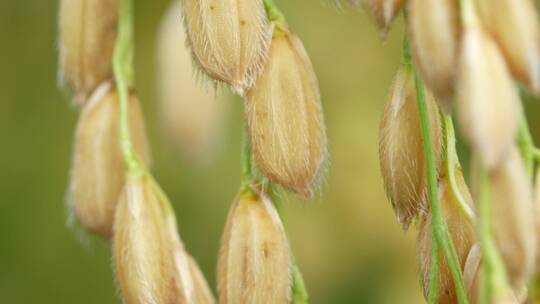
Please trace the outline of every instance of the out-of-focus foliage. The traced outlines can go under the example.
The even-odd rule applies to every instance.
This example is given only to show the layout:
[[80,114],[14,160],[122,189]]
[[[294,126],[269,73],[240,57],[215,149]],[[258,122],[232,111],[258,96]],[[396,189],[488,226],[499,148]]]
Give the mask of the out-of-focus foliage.
[[[403,22],[399,19],[383,44],[377,30],[365,13],[336,9],[321,2],[308,0],[286,1],[276,1],[285,13],[292,28],[302,40],[310,56],[319,79],[328,132],[330,151],[330,171],[321,196],[312,203],[302,203],[286,196],[285,222],[297,260],[304,273],[313,303],[420,303],[422,299],[414,252],[414,229],[406,234],[402,231],[384,194],[377,157],[378,125],[391,81],[399,63]],[[67,188],[76,114],[70,107],[67,95],[59,92],[57,85],[57,2],[37,0],[15,1],[0,1],[0,170],[0,293],[3,303],[120,303],[115,294],[110,254],[106,244],[90,237],[85,237],[76,229],[70,229],[66,223],[65,193]],[[239,98],[230,100],[230,116],[219,157],[205,168],[193,168],[167,144],[158,120],[155,86],[155,43],[159,22],[169,3],[164,0],[136,2],[136,66],[138,91],[146,116],[154,163],[154,173],[176,209],[180,232],[186,245],[199,262],[211,285],[215,287],[215,268],[220,238],[230,203],[238,189],[240,177],[240,136],[242,128],[242,104]],[[532,128],[539,140],[539,101],[527,101]]]

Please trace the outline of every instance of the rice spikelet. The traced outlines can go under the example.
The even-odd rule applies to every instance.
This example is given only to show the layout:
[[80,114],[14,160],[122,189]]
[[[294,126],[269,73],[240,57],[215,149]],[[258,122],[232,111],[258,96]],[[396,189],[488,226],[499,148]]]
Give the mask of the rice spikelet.
[[302,196],[308,196],[312,194],[318,181],[322,178],[327,156],[327,142],[321,101],[316,76],[308,56],[300,40],[293,34],[289,32],[279,32],[274,36],[270,50],[270,57],[264,72],[247,94],[245,101],[245,111],[254,158],[258,167],[264,175],[274,182],[294,191]]
[[540,93],[540,25],[534,3],[529,0],[477,0],[479,14],[487,29],[494,38],[505,57],[509,67],[515,78],[521,81],[529,87],[533,92]]
[[[125,167],[119,143],[119,101],[115,87],[106,82],[99,88],[85,105],[81,113],[76,131],[75,141],[71,172],[69,205],[80,224],[87,230],[108,239],[112,236],[113,221],[116,207],[125,179]],[[137,152],[140,159],[144,164],[148,165],[150,161],[149,150],[145,129],[143,114],[136,96],[132,94],[130,100],[130,133],[134,148]]]
[[235,200],[231,208],[227,221],[222,239],[218,263],[217,278],[220,304],[252,303],[289,303],[291,295],[291,259],[288,241],[281,221],[273,204],[265,194],[252,191],[243,191]]
[[458,75],[457,98],[457,107],[460,126],[474,153],[478,155],[484,166],[492,168],[501,162],[507,155],[514,142],[518,126],[520,106],[520,99],[503,58],[493,40],[478,26],[473,25],[466,28],[464,34]]
[[[379,153],[381,169],[387,195],[394,208],[399,222],[406,230],[417,214],[427,211],[426,189],[427,181],[421,131],[413,73],[411,65],[402,65],[395,76],[381,122],[379,136]],[[442,133],[440,119],[436,104],[432,96],[427,91],[426,98],[430,120],[430,128],[432,135],[437,162],[440,162],[442,150]]]
[[113,76],[112,65],[112,56],[116,38],[118,11],[118,0],[61,0],[59,5],[59,75],[62,82],[75,92],[74,103],[79,106],[86,102],[89,96],[102,82],[110,80]]
[[457,1],[453,0],[410,0],[408,6],[408,32],[410,40],[412,53],[415,64],[421,73],[422,78],[433,93],[438,97],[438,101],[442,102],[446,110],[450,109],[450,100],[453,96],[455,84],[456,70],[458,58],[460,37],[461,27],[460,29],[459,10]]
[[193,53],[193,59],[211,78],[227,83],[241,94],[251,86],[262,70],[265,61],[272,30],[268,22],[262,0],[225,0],[221,1],[183,0],[183,14],[189,44]]
[[160,204],[159,197],[150,181],[148,175],[129,176],[117,209],[114,232],[114,258],[118,283],[125,303],[141,303],[156,304],[169,303],[171,280],[174,271],[171,247],[167,234],[167,225]]

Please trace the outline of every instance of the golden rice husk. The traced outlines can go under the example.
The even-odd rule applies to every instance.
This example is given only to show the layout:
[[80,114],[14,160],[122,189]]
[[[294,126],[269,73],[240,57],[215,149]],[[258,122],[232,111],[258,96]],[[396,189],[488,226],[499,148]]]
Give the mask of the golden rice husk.
[[161,209],[159,196],[146,174],[134,176],[128,176],[124,191],[120,199],[116,214],[114,230],[114,245],[113,250],[117,281],[125,303],[136,304],[149,303],[153,304],[170,303],[171,281],[174,269],[171,246],[167,233],[167,224]]
[[61,0],[59,10],[59,62],[60,66],[59,73],[61,81],[75,92],[74,103],[79,106],[86,102],[89,96],[102,82],[110,80],[113,76],[112,65],[112,56],[116,39],[118,11],[118,0]]
[[469,142],[474,153],[478,155],[483,165],[489,168],[497,166],[507,155],[514,142],[519,123],[520,99],[505,63],[504,59],[493,40],[479,26],[470,26],[465,28],[459,65],[457,91],[457,103],[458,117],[461,129],[465,137]]
[[271,36],[272,29],[268,22],[266,14],[262,0],[229,0],[219,1],[183,0],[183,14],[189,44],[193,53],[194,60],[211,78],[230,84],[237,92],[242,93],[253,84],[258,75],[262,72]]
[[[387,104],[384,110],[380,126],[379,153],[381,170],[387,195],[396,213],[399,222],[406,229],[417,215],[428,210],[426,198],[426,174],[424,153],[413,73],[411,65],[402,65],[398,70],[391,88]],[[442,134],[440,118],[436,103],[432,96],[427,91],[426,98],[430,120],[430,129],[437,161],[439,164],[442,154]]]
[[450,110],[450,102],[454,92],[461,31],[458,2],[454,0],[410,0],[408,6],[408,31],[413,58],[416,66],[419,70],[425,83],[435,95],[447,111]]
[[265,194],[252,191],[242,191],[235,200],[230,210],[222,239],[218,262],[217,276],[219,297],[219,303],[224,304],[249,303],[289,303],[291,295],[291,259],[289,245],[284,229],[278,214],[273,204]]
[[[76,131],[75,141],[71,172],[69,205],[78,221],[85,229],[108,239],[112,236],[113,221],[116,207],[125,179],[125,168],[119,141],[119,100],[114,87],[106,82],[97,90],[84,107],[81,113]],[[137,97],[132,93],[130,100],[129,120],[131,131],[131,139],[141,161],[148,165],[150,161],[149,150],[146,135],[143,115]]]
[[540,25],[534,3],[529,0],[478,0],[477,4],[480,17],[487,29],[494,38],[505,57],[509,67],[514,77],[528,86],[528,88],[537,93],[540,93]]
[[254,86],[248,91],[245,101],[245,111],[253,154],[254,158],[259,169],[272,181],[305,197],[311,195],[324,174],[327,155],[327,141],[321,101],[316,76],[308,56],[300,40],[291,32],[278,33],[274,36],[270,50],[270,56],[264,72],[258,79]]
[[532,185],[528,179],[526,170],[519,152],[516,147],[513,147],[507,159],[498,167],[490,173],[490,189],[491,219],[495,240],[501,255],[505,263],[509,280],[517,295],[524,288],[534,270],[536,255],[536,240],[534,224],[534,211],[532,203]]

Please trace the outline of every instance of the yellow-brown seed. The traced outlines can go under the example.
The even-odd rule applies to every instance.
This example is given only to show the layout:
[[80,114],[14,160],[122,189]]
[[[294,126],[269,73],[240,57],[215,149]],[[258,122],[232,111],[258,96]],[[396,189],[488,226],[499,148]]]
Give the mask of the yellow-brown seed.
[[161,208],[159,195],[150,180],[148,175],[144,174],[133,177],[129,175],[117,209],[114,230],[114,259],[118,284],[125,303],[136,304],[148,303],[153,304],[170,303],[171,281],[174,269],[171,246],[167,233],[168,228]]
[[74,103],[80,105],[88,100],[89,96],[102,82],[110,80],[113,76],[112,65],[112,55],[116,39],[118,11],[118,0],[61,0],[59,15],[59,47],[60,77],[63,82],[75,92]]
[[268,22],[262,0],[227,0],[219,1],[183,0],[183,11],[188,40],[195,61],[212,79],[229,83],[239,94],[250,87],[262,70],[271,36],[272,30]]
[[490,173],[490,199],[493,231],[498,248],[506,266],[508,277],[513,288],[518,294],[528,281],[534,270],[534,265],[536,257],[536,239],[534,225],[534,212],[532,204],[532,187],[527,175],[521,156],[517,148],[513,147],[507,159],[498,167]]
[[481,19],[497,43],[505,57],[509,67],[515,78],[521,81],[536,93],[540,93],[540,25],[534,3],[529,0],[478,0],[477,4]]
[[216,151],[219,143],[219,138],[225,121],[226,105],[225,94],[206,89],[197,84],[194,78],[194,68],[189,50],[185,45],[186,36],[184,26],[178,16],[181,14],[180,2],[176,0],[169,10],[162,23],[160,32],[158,50],[158,83],[160,98],[160,109],[164,126],[167,134],[178,151],[192,163],[203,163],[211,158]]
[[[113,220],[117,203],[124,184],[125,168],[119,143],[119,102],[115,87],[107,83],[99,87],[82,110],[76,132],[70,184],[70,206],[77,219],[85,229],[109,239],[112,235]],[[149,163],[149,151],[142,112],[138,101],[135,95],[131,95],[130,102],[129,123],[133,145],[144,165]]]
[[291,259],[288,241],[281,221],[273,204],[265,194],[247,190],[239,194],[230,210],[222,239],[218,263],[217,277],[220,304],[253,303],[289,303],[291,291]]
[[[461,271],[465,269],[466,260],[473,245],[475,240],[475,232],[473,224],[466,219],[456,201],[453,194],[447,177],[444,177],[439,184],[439,195],[444,219],[448,227],[448,231],[456,249]],[[418,261],[420,266],[424,290],[426,297],[429,289],[430,257],[432,240],[431,235],[431,215],[429,212],[421,223],[418,238]],[[457,298],[452,276],[444,253],[441,251],[439,255],[439,303],[457,303]],[[468,188],[462,176],[459,172],[456,177],[458,188],[467,203],[472,207],[472,199]]]
[[[382,118],[380,128],[379,153],[381,169],[387,195],[396,213],[399,222],[406,228],[418,214],[428,209],[426,201],[426,181],[425,163],[420,125],[412,67],[408,65],[402,65],[396,74]],[[429,92],[426,99],[428,106],[428,111],[430,119],[430,125],[437,161],[440,162],[442,147],[442,135],[440,119],[436,103]]]
[[308,196],[312,194],[318,181],[322,178],[327,156],[327,142],[321,101],[316,76],[308,56],[300,40],[292,32],[276,33],[272,41],[269,60],[264,71],[255,84],[247,93],[245,101],[245,111],[253,154],[258,167],[262,173],[274,182],[294,191],[302,196]]
[[446,110],[450,110],[450,100],[454,92],[457,63],[458,59],[460,35],[461,31],[460,25],[459,14],[458,1],[452,0],[410,0],[408,6],[408,31],[411,45],[411,49],[415,65],[419,70],[426,84],[444,106]]
[[479,156],[480,160],[485,167],[492,168],[499,164],[507,155],[514,142],[518,126],[520,103],[518,94],[502,56],[493,40],[478,26],[472,25],[465,28],[459,65],[457,91],[457,106],[459,123],[464,135],[469,142],[475,154]]
[[403,0],[351,0],[350,2],[355,6],[363,5],[368,13],[372,16],[380,32],[383,36],[387,33],[392,23],[395,18],[400,12],[404,5],[405,1]]

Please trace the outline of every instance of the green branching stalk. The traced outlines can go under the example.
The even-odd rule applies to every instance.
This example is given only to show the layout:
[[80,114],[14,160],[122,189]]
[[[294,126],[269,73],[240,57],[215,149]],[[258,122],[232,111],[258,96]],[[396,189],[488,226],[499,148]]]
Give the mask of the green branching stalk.
[[480,213],[480,241],[483,257],[483,280],[486,280],[482,285],[483,289],[481,298],[485,300],[485,303],[492,303],[494,299],[508,297],[509,287],[505,268],[501,257],[498,252],[492,233],[491,221],[490,188],[488,173],[484,168],[479,168],[478,173],[478,187],[479,185],[478,201]]
[[[439,289],[438,283],[439,279],[439,242],[435,236],[437,235],[432,228],[432,234],[430,260],[429,275],[428,304],[434,304],[438,303]],[[406,35],[403,42],[403,54],[401,62],[402,64],[412,66],[412,60],[409,43]],[[404,17],[406,21],[407,15],[405,10]],[[438,201],[438,193],[436,196]],[[429,202],[432,202],[431,198]],[[433,224],[432,227],[436,227]]]
[[263,0],[265,8],[268,18],[270,21],[275,23],[280,26],[282,26],[287,25],[286,20],[284,15],[275,4],[273,0]]
[[142,171],[142,167],[134,149],[130,138],[129,117],[129,90],[133,83],[134,76],[133,67],[134,46],[133,39],[133,4],[132,0],[119,0],[119,18],[117,39],[113,55],[113,68],[120,105],[120,115],[119,119],[120,125],[120,144],[128,175],[139,175]]
[[[426,165],[428,196],[431,211],[432,221],[432,230],[431,228],[432,242],[430,260],[429,287],[428,294],[428,303],[433,304],[438,302],[439,252],[440,248],[443,251],[452,275],[459,304],[468,303],[466,290],[458,256],[454,245],[443,217],[439,196],[438,185],[438,177],[436,159],[430,127],[430,120],[428,112],[423,81],[415,70],[415,83],[419,115],[420,119],[424,157]],[[409,43],[407,37],[405,37],[403,47],[404,51],[402,60],[402,64],[412,64]]]
[[[424,86],[422,81],[417,73],[415,73],[415,79],[418,107],[419,110],[423,144],[426,164],[428,192],[428,196],[430,203],[432,219],[432,236],[444,253],[453,278],[459,304],[468,303],[467,296],[459,260],[454,246],[452,240],[449,236],[448,229],[444,220],[438,192],[437,171],[435,153],[433,147],[433,142],[431,137],[430,122],[425,95]],[[438,255],[436,259],[438,262]]]
[[519,129],[518,136],[518,144],[526,167],[529,178],[532,182],[534,172],[535,162],[539,160],[539,155],[538,150],[535,146],[532,138],[524,111],[522,110]]
[[462,214],[467,220],[469,223],[474,224],[475,218],[474,213],[468,203],[467,203],[460,190],[456,178],[456,169],[461,170],[459,165],[455,142],[455,133],[452,118],[449,114],[443,114],[445,146],[446,155],[445,160],[445,172],[448,179],[454,200]]
[[438,284],[439,280],[439,247],[437,239],[432,235],[434,235],[432,230],[431,251],[430,258],[429,279],[428,302],[430,304],[438,304],[438,298],[439,294],[438,290],[439,288]]

